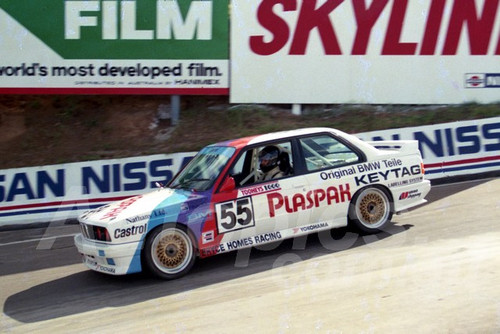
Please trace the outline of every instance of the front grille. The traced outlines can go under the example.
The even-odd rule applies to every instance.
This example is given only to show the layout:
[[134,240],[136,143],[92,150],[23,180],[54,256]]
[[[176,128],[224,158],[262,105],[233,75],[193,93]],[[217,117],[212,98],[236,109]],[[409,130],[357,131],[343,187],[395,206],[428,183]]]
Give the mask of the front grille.
[[85,224],[81,224],[82,233],[85,238],[98,241],[110,242],[111,240],[110,236],[106,228],[98,226],[91,225]]

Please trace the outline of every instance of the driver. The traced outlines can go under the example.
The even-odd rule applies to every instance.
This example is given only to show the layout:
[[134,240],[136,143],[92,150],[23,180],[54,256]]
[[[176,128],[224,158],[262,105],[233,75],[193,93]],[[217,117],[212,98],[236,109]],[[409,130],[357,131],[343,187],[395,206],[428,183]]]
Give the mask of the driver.
[[281,152],[280,148],[276,146],[270,145],[272,146],[267,146],[262,149],[259,154],[259,164],[260,170],[264,173],[259,179],[259,181],[264,181],[282,177],[286,175],[283,172],[280,168],[279,156]]

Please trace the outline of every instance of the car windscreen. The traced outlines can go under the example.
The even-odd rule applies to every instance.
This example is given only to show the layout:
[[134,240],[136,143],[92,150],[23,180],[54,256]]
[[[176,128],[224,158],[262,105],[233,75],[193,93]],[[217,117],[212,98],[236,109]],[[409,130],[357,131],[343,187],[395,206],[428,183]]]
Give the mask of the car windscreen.
[[209,146],[202,149],[189,163],[175,178],[170,184],[170,188],[178,188],[201,191],[209,189],[218,177],[229,160],[235,152],[235,148],[222,146]]

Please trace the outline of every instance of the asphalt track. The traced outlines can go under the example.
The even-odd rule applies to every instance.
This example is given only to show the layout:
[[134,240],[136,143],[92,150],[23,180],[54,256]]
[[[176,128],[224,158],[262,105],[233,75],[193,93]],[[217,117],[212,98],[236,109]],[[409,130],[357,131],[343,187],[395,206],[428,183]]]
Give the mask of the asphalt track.
[[271,245],[266,249],[254,249],[226,254],[199,261],[193,271],[186,277],[170,282],[159,281],[142,274],[115,277],[89,271],[81,264],[71,236],[79,230],[76,225],[52,224],[47,227],[0,231],[0,301],[2,308],[0,319],[0,333],[118,333],[141,332],[168,333],[413,333],[500,333],[500,182],[499,178],[433,187],[428,197],[430,204],[394,217],[393,222],[384,232],[371,236],[361,236],[347,229],[312,235]]

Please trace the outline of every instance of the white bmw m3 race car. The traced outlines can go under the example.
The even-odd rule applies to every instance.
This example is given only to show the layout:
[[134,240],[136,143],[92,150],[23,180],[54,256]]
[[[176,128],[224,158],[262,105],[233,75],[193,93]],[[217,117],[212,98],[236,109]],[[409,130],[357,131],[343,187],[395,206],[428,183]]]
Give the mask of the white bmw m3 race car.
[[417,141],[389,141],[369,143],[337,130],[326,128],[310,128],[262,135],[221,142],[205,147],[175,176],[169,184],[150,193],[133,197],[89,211],[79,217],[82,233],[75,236],[75,244],[88,268],[105,273],[119,275],[139,272],[146,269],[162,279],[174,279],[187,273],[192,267],[197,257],[203,258],[222,253],[260,245],[330,229],[352,225],[363,233],[377,233],[391,220],[393,214],[425,203],[425,197],[430,190],[430,182],[424,179],[424,169]]

